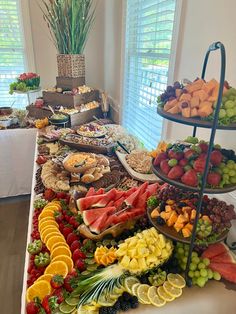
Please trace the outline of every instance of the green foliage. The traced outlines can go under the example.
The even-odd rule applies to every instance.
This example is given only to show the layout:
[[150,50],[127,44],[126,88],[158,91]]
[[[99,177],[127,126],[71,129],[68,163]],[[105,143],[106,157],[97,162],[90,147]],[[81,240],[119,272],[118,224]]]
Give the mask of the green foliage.
[[60,54],[82,54],[84,50],[88,35],[94,20],[94,15],[95,11],[92,7],[93,0],[50,0],[49,2],[46,0],[42,0],[44,8],[41,8],[43,15],[51,34],[54,43],[57,49]]

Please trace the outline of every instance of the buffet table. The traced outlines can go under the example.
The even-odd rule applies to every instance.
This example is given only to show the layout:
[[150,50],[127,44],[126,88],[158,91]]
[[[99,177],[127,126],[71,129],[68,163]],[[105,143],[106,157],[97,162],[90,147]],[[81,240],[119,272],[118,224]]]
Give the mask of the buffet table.
[[[138,313],[136,314],[142,313],[153,314],[157,311],[161,314],[168,314],[172,313],[179,314],[187,313],[196,314],[202,313],[203,314],[221,314],[226,313],[231,314],[235,313],[236,303],[235,285],[227,283],[227,286],[223,282],[209,281],[206,286],[207,287],[201,288],[195,287],[183,289],[183,295],[178,299],[158,309],[155,306],[139,305],[138,309],[129,310],[129,313],[133,314]],[[38,168],[37,164],[34,163],[31,197],[31,201],[29,217],[27,241],[29,244],[31,237],[33,213],[34,210],[33,203],[35,196],[34,190],[35,180],[35,174]],[[25,263],[23,281],[23,285],[21,303],[21,314],[26,314],[25,307],[26,309],[26,301],[25,297],[26,293],[27,270],[29,265],[29,255],[26,249],[25,258]],[[234,192],[222,195],[212,195],[236,206],[236,193]],[[229,238],[230,242],[236,239],[236,222],[234,221],[231,229]],[[34,151],[37,155],[37,144]]]
[[37,129],[11,129],[7,130],[0,130],[0,177],[1,177],[0,184],[0,198],[28,194],[31,192],[32,176],[34,155]]

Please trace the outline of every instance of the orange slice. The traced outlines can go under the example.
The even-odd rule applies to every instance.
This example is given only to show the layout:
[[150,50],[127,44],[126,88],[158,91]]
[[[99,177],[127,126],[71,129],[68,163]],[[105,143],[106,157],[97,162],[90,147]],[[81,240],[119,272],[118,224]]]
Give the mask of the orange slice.
[[50,274],[45,274],[41,276],[34,282],[42,281],[40,280],[45,280],[49,282],[49,284],[52,278],[54,276]]
[[42,218],[39,223],[39,225],[40,225],[45,222],[48,221],[55,221],[55,218],[53,217],[44,217],[46,218]]
[[[56,242],[63,241],[63,239],[65,243],[65,240],[63,236],[62,235],[60,236],[54,236],[49,239],[46,244],[47,248],[51,251],[49,252],[52,252],[52,248],[53,244],[58,243]],[[63,246],[66,250],[67,248]],[[60,247],[59,245],[58,247]],[[59,253],[58,255],[60,255]]]
[[54,212],[55,211],[51,210],[44,209],[40,214],[38,220],[39,218],[39,222],[42,218],[49,217],[54,217]]
[[68,268],[68,271],[71,271],[73,267],[74,266],[73,261],[69,256],[65,255],[59,255],[55,257],[54,257],[52,261],[52,263],[56,261],[62,261],[66,263]]
[[67,247],[69,250],[69,245],[65,242],[64,241],[64,240],[60,241],[59,241],[55,243],[51,246],[51,247],[52,252],[56,247],[61,246]]
[[72,256],[70,249],[66,248],[68,247],[63,246],[60,246],[56,247],[53,251],[49,250],[51,251],[50,257],[51,255],[51,259],[52,259],[57,256],[62,255],[66,255],[70,257]]
[[37,297],[42,301],[45,296],[51,294],[51,286],[49,282],[45,280],[41,280],[37,282],[36,282],[31,286],[27,289],[26,296],[27,303],[28,302],[35,300],[33,299]]
[[53,210],[55,212],[56,211],[60,211],[61,210],[61,206],[60,206],[56,204],[51,205],[53,204],[49,205],[46,205],[44,208],[44,210]]
[[66,263],[62,261],[57,261],[50,263],[45,270],[45,274],[56,275],[61,275],[65,278],[67,276],[68,272],[68,268]]
[[40,232],[45,228],[45,227],[50,226],[48,227],[55,226],[58,228],[58,225],[55,220],[47,220],[49,221],[44,221],[41,223],[40,221],[39,226],[39,228],[38,228]]
[[59,228],[58,230],[57,227],[53,226],[55,227],[48,228],[46,229],[42,229],[44,230],[40,232],[40,235],[43,242],[46,243],[45,240],[45,236],[53,232],[59,232]]
[[45,235],[44,240],[43,242],[46,243],[48,243],[46,242],[50,239],[49,238],[56,236],[62,236],[60,232],[58,231],[55,231],[51,232]]

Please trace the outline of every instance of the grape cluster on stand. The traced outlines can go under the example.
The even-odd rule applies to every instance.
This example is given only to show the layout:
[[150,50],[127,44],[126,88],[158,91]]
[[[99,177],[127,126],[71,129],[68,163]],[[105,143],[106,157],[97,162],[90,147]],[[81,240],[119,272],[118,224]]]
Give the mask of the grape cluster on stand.
[[179,83],[181,82],[176,81],[173,86],[167,86],[167,89],[160,95],[160,99],[159,99],[162,103],[166,103],[169,100],[176,98],[176,89],[180,89],[183,88],[183,85]]
[[[207,258],[201,258],[198,254],[197,252],[193,251],[191,257],[191,262],[189,268],[188,276],[191,278],[193,286],[194,285],[196,285],[200,287],[204,287],[208,280],[212,279],[216,280],[220,280],[221,278],[220,274],[218,272],[214,272],[209,268],[208,267],[211,261]],[[180,267],[184,272],[186,269],[187,262],[189,251],[189,245],[180,243],[178,242],[175,249],[175,256],[177,259]]]

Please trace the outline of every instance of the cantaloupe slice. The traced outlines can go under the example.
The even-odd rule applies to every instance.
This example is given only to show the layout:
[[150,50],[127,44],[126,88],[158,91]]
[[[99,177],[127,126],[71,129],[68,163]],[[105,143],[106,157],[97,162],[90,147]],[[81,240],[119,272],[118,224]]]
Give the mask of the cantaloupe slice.
[[193,97],[192,97],[190,101],[190,104],[191,108],[199,107],[200,101],[199,97],[197,96]]
[[177,99],[173,99],[173,100],[167,102],[164,106],[164,111],[167,111],[173,107],[178,103]]
[[197,80],[192,83],[187,85],[185,88],[189,93],[192,93],[201,89],[203,84],[204,84],[204,81],[201,79],[199,79]]
[[213,113],[213,109],[212,108],[208,106],[204,106],[204,107],[198,109],[198,115],[201,117],[207,117],[211,114]]
[[178,216],[179,215],[175,212],[177,211],[172,211],[170,218],[167,220],[167,225],[170,227],[174,225],[177,220]]
[[194,220],[196,216],[196,210],[194,209],[191,211],[190,220]]
[[175,92],[176,97],[178,98],[182,95],[183,91],[182,89],[176,89]]
[[184,101],[190,101],[191,97],[191,95],[187,93],[185,93],[181,95],[179,99],[179,100],[183,102]]
[[182,229],[182,233],[185,238],[192,236],[191,235],[191,231],[187,228],[185,227]]
[[192,107],[190,116],[193,117],[197,117],[198,115],[198,109],[197,108],[193,108]]
[[178,108],[178,104],[176,105],[167,111],[169,113],[174,114],[178,114],[180,111],[179,106]]
[[182,108],[182,116],[188,118],[191,116],[191,108],[189,107],[185,107],[187,108]]

